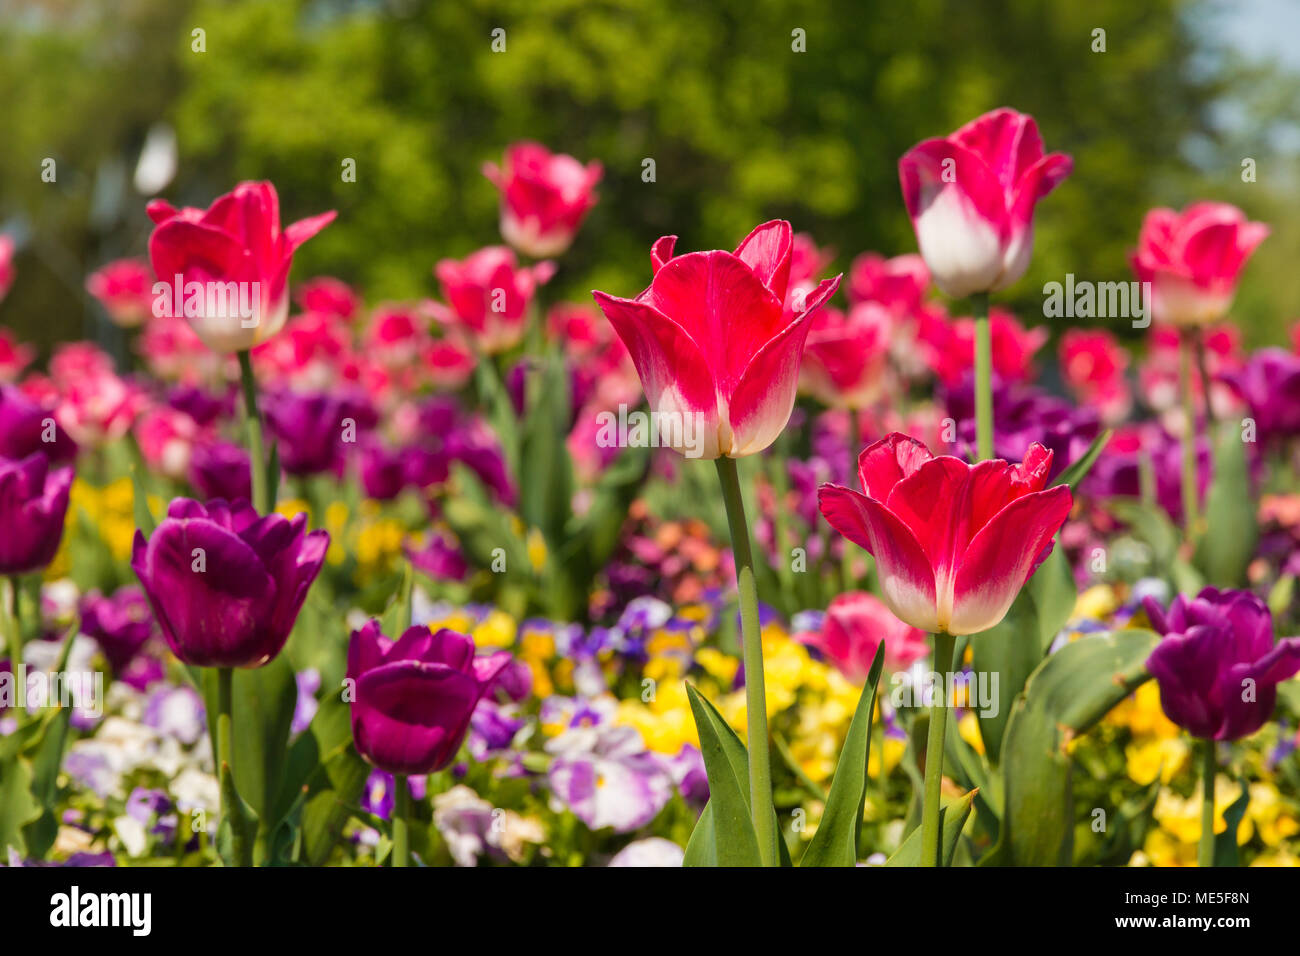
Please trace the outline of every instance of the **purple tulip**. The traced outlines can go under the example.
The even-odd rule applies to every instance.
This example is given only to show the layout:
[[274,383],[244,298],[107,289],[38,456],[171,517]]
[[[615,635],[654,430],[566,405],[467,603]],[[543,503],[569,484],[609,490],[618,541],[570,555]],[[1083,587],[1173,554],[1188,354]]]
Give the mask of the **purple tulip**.
[[437,532],[433,532],[425,546],[418,549],[406,547],[406,555],[416,570],[427,575],[435,580],[446,580],[463,581],[468,573],[468,565],[457,546]]
[[358,469],[362,486],[367,497],[382,501],[391,500],[400,494],[406,483],[406,457],[402,451],[390,448],[378,439],[371,439],[361,444],[358,454]]
[[252,495],[251,484],[250,459],[246,450],[239,445],[224,440],[208,444],[196,445],[192,451],[189,478],[196,490],[207,499],[240,500],[251,500]]
[[77,452],[77,445],[64,429],[56,423],[51,411],[36,403],[14,386],[0,385],[0,458],[21,459],[36,452],[44,452],[52,462],[73,461]]
[[293,475],[306,475],[341,471],[348,443],[357,441],[360,435],[377,424],[377,414],[371,404],[362,397],[324,392],[301,392],[279,391],[267,396],[265,414],[268,430],[278,444],[280,459],[286,473]]
[[1197,738],[1232,741],[1253,734],[1270,718],[1276,701],[1276,685],[1300,671],[1300,637],[1274,641],[1271,615],[1264,603],[1252,593],[1235,590],[1220,591],[1209,586],[1192,600],[1179,595],[1166,613],[1151,597],[1144,598],[1144,607],[1154,629],[1165,636],[1147,660],[1147,668],[1158,681],[1163,711],[1169,718]]
[[148,540],[137,530],[131,564],[143,586],[167,643],[179,659],[194,666],[257,667],[268,662],[282,650],[310,587],[323,564],[330,537],[326,531],[304,532],[306,516],[300,514],[291,520],[275,513],[262,517],[245,502],[210,501],[207,505],[180,497],[169,504],[168,515]]
[[39,451],[19,460],[0,459],[0,574],[8,575],[23,574],[44,568],[54,558],[61,540],[73,476],[72,467],[50,469],[49,459]]
[[1257,427],[1257,436],[1261,444],[1277,442],[1300,434],[1300,357],[1278,348],[1264,348],[1253,354],[1242,370],[1224,376],[1248,405]]
[[140,588],[133,586],[120,587],[111,597],[105,597],[97,590],[93,590],[84,597],[81,604],[81,632],[96,640],[116,674],[123,672],[154,631],[154,619],[146,596]]
[[507,651],[476,659],[473,638],[444,628],[435,633],[425,626],[412,626],[395,643],[383,635],[378,620],[372,620],[352,634],[348,657],[347,677],[354,682],[355,696],[350,707],[353,736],[357,750],[372,764],[391,773],[412,775],[433,773],[449,765],[460,749],[477,703],[511,657]]

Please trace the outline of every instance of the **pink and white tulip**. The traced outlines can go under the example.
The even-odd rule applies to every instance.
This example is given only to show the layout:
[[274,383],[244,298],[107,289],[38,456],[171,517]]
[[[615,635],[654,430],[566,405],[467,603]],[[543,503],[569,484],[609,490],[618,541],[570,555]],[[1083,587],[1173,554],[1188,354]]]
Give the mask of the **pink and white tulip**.
[[107,263],[87,278],[85,289],[103,305],[113,323],[124,328],[133,328],[142,324],[151,314],[153,276],[148,264],[134,259],[122,259]]
[[1032,254],[1034,213],[1037,202],[1053,190],[1072,171],[1072,160],[1067,154],[1045,154],[1034,117],[1001,107],[972,121],[948,137],[928,139],[914,146],[899,160],[899,172],[906,208],[912,219],[920,251],[938,287],[953,298],[1003,289],[1017,281],[1026,271]]
[[[802,309],[788,319],[784,310],[789,283],[793,236],[789,222],[777,220],[757,226],[733,253],[717,250],[674,256],[675,235],[658,239],[650,249],[654,276],[649,287],[631,300],[596,291],[593,296],[630,352],[652,411],[659,414],[661,443],[684,454],[711,459],[752,455],[768,447],[787,424],[795,400],[800,363],[812,316],[838,287],[840,276],[822,282],[804,298]],[[693,431],[699,442],[690,442],[687,430]]]
[[538,143],[525,141],[512,144],[506,151],[502,167],[487,162],[482,170],[501,193],[500,229],[505,241],[524,255],[537,259],[560,255],[570,246],[583,219],[597,201],[594,189],[604,173],[601,164],[594,162],[584,165],[572,156],[552,152]]
[[1152,314],[1155,321],[1181,327],[1200,327],[1222,318],[1229,310],[1244,264],[1270,231],[1268,225],[1248,221],[1242,211],[1227,203],[1203,202],[1192,204],[1182,214],[1168,208],[1151,209],[1144,219],[1132,264],[1139,281],[1151,283]]
[[879,645],[885,643],[885,668],[894,672],[907,670],[912,664],[928,655],[929,643],[926,633],[899,620],[881,600],[868,592],[849,592],[839,595],[830,602],[820,631],[797,635],[799,641],[818,650],[849,680],[858,684],[865,683]]
[[859,457],[859,476],[864,494],[833,484],[821,485],[818,496],[821,513],[838,532],[874,555],[885,602],[899,619],[926,632],[962,635],[982,632],[1000,623],[1025,581],[1050,553],[1057,533],[1072,508],[1072,495],[1065,485],[1045,489],[1053,454],[1034,442],[1020,465],[993,458],[971,465],[953,456],[934,457],[922,442],[895,432],[864,450]]
[[[236,283],[251,300],[253,283],[257,283],[258,295],[251,318],[235,314],[228,305],[209,315],[206,300],[192,315],[187,307],[185,317],[205,344],[215,352],[226,353],[248,350],[274,336],[284,326],[289,310],[288,277],[295,250],[335,219],[333,210],[296,222],[281,230],[278,196],[271,182],[245,182],[219,198],[206,210],[189,207],[178,209],[161,199],[148,203],[147,212],[156,225],[148,243],[151,262],[160,285],[172,286],[179,274],[184,287],[196,282],[207,288]],[[172,302],[172,311],[179,315],[178,303]]]
[[518,344],[525,334],[529,307],[539,286],[548,282],[555,270],[551,262],[542,262],[530,267],[520,267],[513,251],[503,246],[491,246],[479,250],[462,260],[444,259],[437,263],[433,272],[440,282],[447,305],[433,304],[434,315],[449,329],[460,333],[481,353],[490,355],[505,351]]

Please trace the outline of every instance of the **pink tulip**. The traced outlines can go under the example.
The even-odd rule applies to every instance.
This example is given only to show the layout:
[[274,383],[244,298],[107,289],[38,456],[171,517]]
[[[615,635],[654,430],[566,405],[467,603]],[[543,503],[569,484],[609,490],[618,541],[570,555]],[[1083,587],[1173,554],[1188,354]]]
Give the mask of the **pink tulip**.
[[929,652],[929,642],[925,632],[900,621],[881,600],[866,592],[848,592],[835,597],[828,608],[820,631],[799,635],[799,641],[815,648],[849,680],[857,684],[865,683],[880,642],[885,642],[885,667],[890,671],[906,671],[915,661],[925,658]]
[[15,277],[15,269],[13,263],[13,257],[15,246],[13,239],[7,235],[0,234],[0,300],[4,300]]
[[937,285],[953,298],[1003,289],[1017,281],[1028,268],[1033,242],[1033,216],[1036,203],[1066,178],[1072,170],[1072,159],[1064,154],[1045,155],[1035,119],[1008,108],[1000,108],[977,118],[948,137],[925,140],[908,151],[898,163],[905,204],[912,219],[920,251]]
[[[736,458],[760,452],[772,443],[788,421],[795,399],[800,361],[812,316],[839,286],[840,276],[824,281],[804,298],[803,308],[787,321],[783,307],[788,289],[793,235],[789,223],[777,220],[756,227],[733,253],[715,250],[672,257],[676,236],[661,237],[650,250],[654,276],[650,286],[634,299],[619,298],[597,291],[594,297],[631,354],[652,411],[660,414],[660,442],[685,454],[714,459],[723,456]],[[701,441],[688,449],[692,431]]]
[[[1033,356],[1046,341],[1050,332],[1044,327],[1026,328],[1008,311],[995,307],[989,312],[992,370],[1002,382],[1017,382],[1029,380],[1034,374]],[[950,386],[960,383],[973,367],[975,352],[975,324],[973,318],[966,317],[931,325],[928,331],[933,369],[943,383]]]
[[142,324],[151,313],[153,276],[148,264],[134,259],[121,259],[106,264],[86,279],[86,290],[99,300],[114,323],[122,328],[133,328]]
[[[205,344],[213,351],[227,353],[247,350],[273,336],[284,326],[289,309],[288,278],[294,251],[336,218],[332,211],[295,222],[281,232],[278,195],[270,182],[245,182],[216,200],[206,211],[191,207],[177,209],[162,199],[150,202],[146,211],[157,225],[149,240],[150,258],[159,283],[172,288],[179,274],[186,299],[180,303],[169,293],[171,314],[178,315],[189,302],[188,284],[198,283],[211,292],[233,282],[252,306],[253,316],[240,315],[230,306],[228,292],[225,306],[208,315],[208,294],[196,309],[185,308],[184,315]],[[253,283],[257,283],[258,296],[253,298]]]
[[1154,320],[1181,327],[1203,326],[1223,318],[1231,304],[1242,269],[1257,246],[1270,233],[1267,225],[1248,221],[1242,211],[1227,203],[1202,202],[1191,205],[1181,214],[1165,207],[1150,210],[1143,221],[1137,248],[1131,260],[1139,281],[1151,283],[1151,307]]
[[437,263],[434,270],[449,306],[436,305],[434,314],[446,325],[462,333],[484,354],[494,354],[508,350],[520,342],[525,333],[528,310],[537,288],[549,280],[554,272],[553,264],[546,261],[530,267],[520,267],[513,252],[505,246],[493,246],[478,250],[463,260],[444,259]]
[[7,329],[0,328],[0,383],[14,382],[35,357],[35,349],[19,341],[15,335]]
[[1104,420],[1113,423],[1125,418],[1132,405],[1132,392],[1124,375],[1129,361],[1128,353],[1121,347],[1113,334],[1103,329],[1067,329],[1060,344],[1060,360],[1062,375],[1071,390],[1081,402],[1096,407]]
[[900,620],[930,633],[977,634],[1000,623],[1025,581],[1051,552],[1054,537],[1073,507],[1070,490],[1063,485],[1044,490],[1053,454],[1034,442],[1020,465],[993,458],[972,465],[950,456],[934,457],[920,441],[894,432],[864,450],[859,457],[859,476],[865,495],[831,483],[819,487],[820,510],[835,530],[874,555],[885,602]]
[[603,175],[602,165],[597,162],[584,165],[572,156],[553,153],[538,143],[524,141],[513,144],[506,150],[502,169],[491,163],[484,164],[483,173],[501,192],[500,229],[507,243],[526,256],[537,259],[559,255],[568,249],[583,219],[596,202],[594,188]]
[[853,307],[847,314],[837,309],[822,308],[813,319],[807,336],[800,376],[800,387],[830,408],[863,409],[875,403],[883,391],[890,345],[896,322],[883,306],[873,302],[864,302]]
[[299,287],[296,298],[303,311],[327,314],[348,321],[354,318],[361,304],[359,295],[346,283],[336,278],[323,276],[305,282]]
[[876,253],[868,252],[857,256],[851,264],[848,293],[851,302],[873,301],[882,304],[895,314],[909,315],[917,311],[923,302],[931,282],[930,273],[922,257],[914,254],[902,255],[888,259]]

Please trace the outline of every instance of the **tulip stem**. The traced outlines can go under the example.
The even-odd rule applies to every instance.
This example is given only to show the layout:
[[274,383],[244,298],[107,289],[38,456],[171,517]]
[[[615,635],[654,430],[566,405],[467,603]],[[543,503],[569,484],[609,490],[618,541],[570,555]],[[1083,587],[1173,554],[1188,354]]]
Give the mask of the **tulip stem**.
[[973,294],[975,345],[975,402],[977,437],[977,452],[979,460],[990,460],[994,454],[991,339],[988,292]]
[[1202,797],[1201,832],[1198,849],[1198,867],[1213,867],[1215,854],[1215,837],[1214,830],[1215,808],[1215,782],[1217,767],[1214,740],[1201,740],[1202,750]]
[[[217,667],[217,771],[219,780],[224,782],[227,776],[232,774],[232,699],[233,667]],[[221,822],[229,820],[232,830],[236,825],[236,808],[225,805],[228,794],[227,788],[223,786],[220,791],[221,807]]]
[[[4,611],[6,628],[7,650],[11,673],[15,688],[19,687],[23,677],[21,673],[23,636],[19,606],[20,587],[18,575],[9,575],[7,580],[11,603],[0,605],[0,611]],[[13,706],[15,719],[20,726],[24,723],[27,715],[26,707]]]
[[395,774],[393,778],[394,794],[394,801],[391,825],[393,843],[391,861],[392,867],[409,867],[409,831],[410,797],[406,774]]
[[1192,540],[1197,530],[1199,504],[1197,448],[1197,419],[1193,390],[1192,364],[1193,360],[1193,344],[1189,333],[1184,333],[1180,339],[1180,385],[1184,417],[1182,439],[1182,477],[1181,488],[1185,533],[1188,540]]
[[747,717],[747,742],[751,816],[758,843],[761,861],[764,866],[777,866],[777,837],[774,820],[764,679],[764,665],[753,562],[744,506],[735,459],[722,456],[715,461],[727,513],[737,577],[743,645]]
[[924,794],[921,830],[921,866],[940,866],[941,831],[940,822],[941,788],[947,716],[946,681],[952,662],[956,638],[952,635],[943,632],[934,634],[934,657],[931,669],[939,678],[932,688],[924,776]]
[[256,384],[252,367],[250,351],[245,350],[238,353],[244,402],[244,421],[250,458],[251,480],[254,507],[259,514],[266,515],[271,511],[272,503],[268,500],[267,467],[263,441],[261,416],[258,408]]

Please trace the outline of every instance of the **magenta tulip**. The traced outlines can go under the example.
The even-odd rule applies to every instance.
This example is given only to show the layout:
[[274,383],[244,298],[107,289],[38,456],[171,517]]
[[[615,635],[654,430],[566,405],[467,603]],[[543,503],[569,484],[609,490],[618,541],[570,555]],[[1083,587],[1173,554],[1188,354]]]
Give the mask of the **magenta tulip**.
[[1226,203],[1202,202],[1191,205],[1181,214],[1166,208],[1149,210],[1143,222],[1132,264],[1139,281],[1151,283],[1152,315],[1156,321],[1183,327],[1200,327],[1219,320],[1227,313],[1246,262],[1270,231],[1267,225],[1248,221],[1242,211]]
[[69,467],[51,469],[49,460],[42,452],[35,452],[19,460],[0,457],[0,534],[0,575],[16,575],[41,570],[54,558],[61,540],[73,477],[73,469]]
[[1053,190],[1072,170],[1072,159],[1064,154],[1044,155],[1042,141],[1034,118],[1002,107],[977,118],[946,138],[927,139],[913,147],[898,162],[905,205],[913,223],[920,251],[937,285],[950,296],[958,297],[1006,288],[1025,274],[1032,253],[1035,204]]
[[431,632],[427,626],[412,626],[395,642],[384,636],[378,621],[373,619],[352,634],[348,655],[347,675],[356,692],[351,704],[351,719],[354,742],[359,753],[374,766],[393,774],[422,775],[442,770],[453,760],[465,737],[473,710],[512,657],[507,651],[476,658],[473,638],[447,629]]
[[530,267],[519,266],[514,252],[503,246],[492,246],[481,249],[462,260],[444,259],[436,264],[434,273],[441,285],[448,306],[435,305],[434,315],[453,331],[459,333],[483,353],[491,355],[510,349],[521,341],[526,329],[528,310],[537,288],[549,280],[555,269],[551,262],[542,262]]
[[840,276],[823,281],[804,297],[800,310],[787,320],[784,310],[792,255],[792,229],[787,221],[772,221],[755,228],[733,253],[718,250],[673,256],[676,236],[661,237],[650,250],[654,276],[650,286],[634,299],[619,298],[597,291],[593,295],[631,354],[653,413],[658,413],[660,443],[692,457],[737,458],[760,452],[772,443],[788,421],[795,399],[800,363],[812,316],[839,286]]
[[900,621],[881,600],[866,592],[847,592],[834,598],[828,608],[821,629],[817,632],[799,635],[800,642],[816,649],[848,679],[857,684],[865,684],[879,644],[885,643],[885,667],[893,671],[905,670],[929,654],[929,642],[925,632]]
[[1051,469],[1052,453],[1036,443],[1031,444],[1021,465],[994,458],[971,465],[955,457],[935,456],[918,440],[895,432],[863,450],[859,458],[859,476],[865,495],[831,483],[819,487],[820,510],[835,530],[874,555],[885,602],[900,620],[928,632],[961,635],[983,632],[1001,621],[1026,580],[1051,551],[1054,538],[1072,508],[1072,495],[1065,485],[1043,490]]
[[171,501],[167,516],[148,539],[137,530],[131,562],[171,651],[187,665],[256,668],[269,662],[283,649],[310,587],[323,565],[330,535],[325,531],[305,532],[306,515],[300,514],[291,520],[277,513],[261,516],[245,502],[210,501],[206,505],[182,497]]
[[[243,182],[230,193],[219,197],[206,211],[190,207],[177,209],[162,199],[150,202],[146,211],[157,225],[149,240],[149,254],[158,281],[154,306],[157,315],[160,300],[166,304],[161,313],[186,318],[209,349],[225,353],[247,350],[273,336],[285,323],[289,310],[288,277],[295,250],[336,218],[332,211],[295,222],[281,231],[278,195],[270,182]],[[243,305],[250,305],[249,315],[243,314]],[[192,297],[192,288],[201,293]]]

